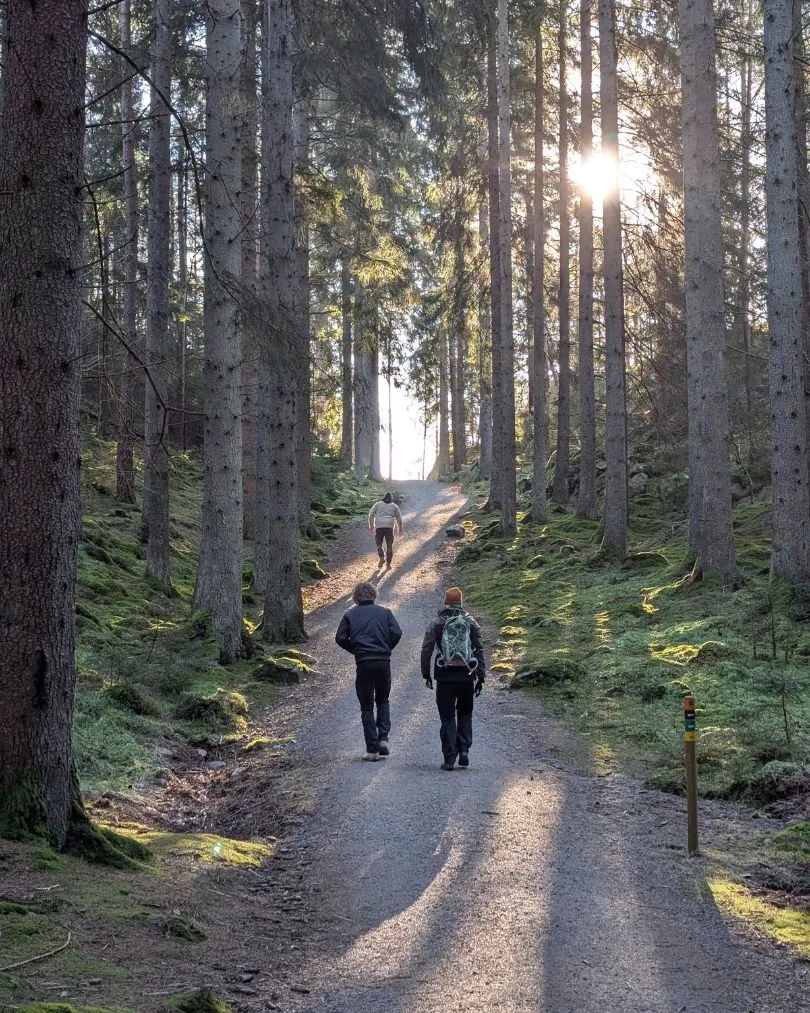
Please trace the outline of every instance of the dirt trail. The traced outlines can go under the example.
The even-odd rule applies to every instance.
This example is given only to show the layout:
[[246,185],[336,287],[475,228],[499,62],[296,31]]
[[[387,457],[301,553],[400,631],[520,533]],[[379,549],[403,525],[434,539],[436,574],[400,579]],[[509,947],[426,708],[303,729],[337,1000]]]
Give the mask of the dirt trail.
[[[424,628],[452,579],[452,552],[443,528],[464,507],[465,497],[438,483],[404,483],[406,540],[398,546],[393,570],[379,578],[379,602],[393,608],[405,633],[393,659],[391,758],[374,764],[365,763],[351,658],[335,647],[332,637],[354,581],[371,576],[376,559],[368,532],[360,525],[347,531],[332,562],[332,577],[317,593],[321,606],[310,616],[310,650],[319,658],[322,676],[292,692],[270,721],[296,733],[295,768],[305,814],[291,844],[306,870],[302,883],[317,923],[299,946],[295,1008],[336,1013],[443,1013],[447,1011],[614,1011],[646,1013],[790,1013],[810,1007],[806,967],[764,940],[755,939],[720,916],[706,884],[707,864],[685,858],[683,802],[624,778],[589,776],[554,759],[565,736],[531,699],[505,691],[491,678],[476,707],[470,770],[442,773],[435,702],[418,675],[418,653]],[[708,805],[703,811],[702,840],[707,849],[734,834],[735,809]]]

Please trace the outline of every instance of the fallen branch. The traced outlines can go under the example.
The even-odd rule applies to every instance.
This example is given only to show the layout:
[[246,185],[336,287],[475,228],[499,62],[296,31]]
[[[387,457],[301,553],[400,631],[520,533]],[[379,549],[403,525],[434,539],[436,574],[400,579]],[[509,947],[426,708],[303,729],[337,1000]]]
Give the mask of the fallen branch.
[[71,933],[69,932],[66,941],[60,946],[47,952],[0,968],[0,973],[5,973],[35,962],[46,959],[64,950],[71,943]]

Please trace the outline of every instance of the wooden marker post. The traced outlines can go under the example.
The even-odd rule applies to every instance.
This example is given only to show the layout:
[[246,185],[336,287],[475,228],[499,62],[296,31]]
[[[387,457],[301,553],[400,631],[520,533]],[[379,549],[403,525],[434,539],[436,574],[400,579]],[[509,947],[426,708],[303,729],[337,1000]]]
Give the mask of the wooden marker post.
[[684,733],[686,776],[687,817],[687,840],[689,857],[698,854],[698,826],[697,791],[696,736],[695,701],[694,696],[688,695],[683,698],[684,720]]

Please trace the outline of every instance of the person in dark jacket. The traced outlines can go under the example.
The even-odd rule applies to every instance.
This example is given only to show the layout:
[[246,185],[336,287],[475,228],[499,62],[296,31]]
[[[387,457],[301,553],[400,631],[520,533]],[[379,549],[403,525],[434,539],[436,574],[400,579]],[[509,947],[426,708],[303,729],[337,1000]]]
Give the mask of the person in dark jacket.
[[372,583],[362,582],[354,587],[353,596],[356,605],[344,614],[339,624],[335,639],[336,644],[356,657],[356,693],[360,703],[362,723],[366,746],[365,760],[375,761],[390,754],[389,737],[391,725],[389,699],[391,684],[390,658],[403,633],[390,609],[374,604],[378,592]]
[[[451,587],[444,595],[444,607],[439,610],[437,619],[432,620],[425,633],[421,653],[421,672],[427,687],[431,689],[436,681],[436,700],[441,722],[440,735],[444,761],[441,766],[442,770],[453,771],[457,758],[459,767],[469,767],[469,751],[472,744],[472,721],[474,697],[482,692],[486,674],[486,667],[479,625],[463,607],[463,593],[458,587]],[[470,659],[465,664],[459,657],[456,664],[446,664],[442,654],[442,638],[448,619],[457,616],[463,616],[468,626]],[[435,653],[435,659],[431,673],[431,662]]]

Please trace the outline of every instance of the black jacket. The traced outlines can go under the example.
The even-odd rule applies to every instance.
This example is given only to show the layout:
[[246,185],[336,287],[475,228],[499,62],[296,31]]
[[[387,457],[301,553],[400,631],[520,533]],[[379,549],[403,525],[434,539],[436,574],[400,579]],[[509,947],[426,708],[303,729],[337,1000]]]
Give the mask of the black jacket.
[[335,640],[340,647],[354,655],[357,662],[390,659],[391,652],[401,639],[402,632],[391,611],[385,607],[369,602],[358,604],[345,613],[339,624]]
[[474,656],[479,665],[471,672],[465,667],[451,667],[433,666],[433,678],[438,682],[458,682],[472,679],[484,681],[486,673],[486,667],[480,629],[474,619],[460,606],[445,606],[439,611],[437,619],[431,621],[425,632],[421,652],[421,670],[423,678],[431,678],[431,660],[440,644],[445,620],[452,615],[463,615],[470,623],[470,638]]

